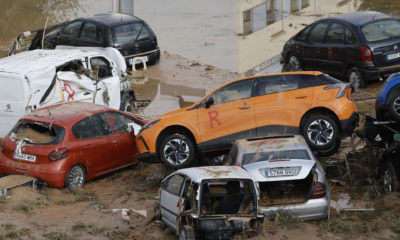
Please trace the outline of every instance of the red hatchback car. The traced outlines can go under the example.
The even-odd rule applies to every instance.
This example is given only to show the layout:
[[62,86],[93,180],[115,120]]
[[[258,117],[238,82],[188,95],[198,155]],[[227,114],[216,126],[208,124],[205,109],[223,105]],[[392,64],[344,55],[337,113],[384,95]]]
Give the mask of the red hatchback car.
[[1,143],[0,162],[0,175],[7,174],[17,174],[30,175],[44,181],[50,186],[74,188],[83,186],[86,180],[135,164],[137,151],[134,132],[138,131],[147,121],[131,114],[119,111],[102,106],[88,103],[74,102],[50,106],[32,112],[21,118],[11,131]]

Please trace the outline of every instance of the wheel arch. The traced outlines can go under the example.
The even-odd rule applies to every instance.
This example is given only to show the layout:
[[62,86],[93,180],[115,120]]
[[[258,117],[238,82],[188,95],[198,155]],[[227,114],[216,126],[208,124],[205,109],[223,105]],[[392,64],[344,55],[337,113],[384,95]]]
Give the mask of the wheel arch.
[[156,142],[156,152],[159,158],[160,156],[158,150],[163,139],[167,136],[175,133],[179,133],[183,134],[188,137],[192,141],[195,148],[197,151],[197,143],[195,135],[194,135],[190,129],[184,126],[180,125],[175,124],[177,125],[172,125],[167,127],[161,131],[158,135]]
[[70,166],[65,174],[64,179],[64,187],[66,187],[66,179],[70,170],[74,167],[77,166],[82,166],[85,173],[85,182],[91,179],[92,178],[93,178],[92,176],[88,175],[88,170],[85,164],[81,162],[76,162],[72,164],[70,165],[72,166]]
[[314,115],[321,114],[323,114],[331,116],[337,125],[340,130],[341,130],[341,127],[339,119],[336,114],[335,112],[328,108],[324,107],[316,107],[307,111],[302,117],[299,124],[300,128],[300,130],[303,129],[305,123],[308,118]]

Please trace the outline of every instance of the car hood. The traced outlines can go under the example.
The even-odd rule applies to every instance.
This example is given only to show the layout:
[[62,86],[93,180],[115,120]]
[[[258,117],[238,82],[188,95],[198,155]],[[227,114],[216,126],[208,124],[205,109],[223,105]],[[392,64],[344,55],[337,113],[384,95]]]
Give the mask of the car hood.
[[[292,160],[277,160],[263,161],[245,165],[242,167],[248,171],[255,181],[260,182],[284,181],[289,180],[298,180],[306,178],[316,163],[314,160],[290,159]],[[266,176],[265,172],[269,169],[274,168],[286,168],[288,167],[292,167],[297,169],[296,175],[292,176]]]

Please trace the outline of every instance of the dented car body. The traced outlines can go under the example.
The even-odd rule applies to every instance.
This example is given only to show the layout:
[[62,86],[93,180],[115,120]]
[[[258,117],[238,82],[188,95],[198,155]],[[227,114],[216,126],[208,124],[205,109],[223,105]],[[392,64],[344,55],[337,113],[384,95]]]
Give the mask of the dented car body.
[[86,180],[135,164],[136,156],[136,143],[133,135],[147,122],[133,115],[99,105],[79,102],[66,102],[35,110],[22,118],[20,120],[2,142],[0,149],[0,174],[12,174],[29,175],[39,179],[54,187],[64,187],[74,188],[82,186]]
[[303,137],[299,135],[294,136],[276,137],[253,139],[242,139],[235,142],[228,157],[230,164],[240,166],[247,170],[254,180],[258,182],[260,193],[260,199],[259,204],[262,211],[266,217],[273,218],[277,213],[282,214],[286,214],[306,220],[324,219],[329,218],[330,191],[325,176],[324,170],[307,145]]
[[160,192],[160,206],[161,218],[163,222],[180,236],[180,239],[231,239],[236,233],[245,232],[250,232],[255,233],[261,226],[260,224],[263,220],[263,215],[259,213],[258,206],[258,194],[256,186],[249,174],[243,168],[232,166],[214,166],[212,167],[201,167],[181,169],[173,173],[163,180]]
[[121,78],[125,73],[126,69],[122,69],[109,58],[102,54],[94,52],[79,50],[34,50],[21,53],[0,59],[0,108],[0,118],[3,124],[0,127],[0,137],[4,137],[20,117],[33,110],[60,102],[67,101],[81,101],[101,104],[116,109],[120,109],[121,101]]

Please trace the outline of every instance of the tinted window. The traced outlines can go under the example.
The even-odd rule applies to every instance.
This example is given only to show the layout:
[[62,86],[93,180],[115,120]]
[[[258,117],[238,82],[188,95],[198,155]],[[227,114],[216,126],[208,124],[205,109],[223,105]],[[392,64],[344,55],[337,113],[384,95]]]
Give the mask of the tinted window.
[[79,37],[79,33],[82,23],[83,22],[73,22],[65,27],[62,33],[63,36],[74,37]]
[[339,83],[343,83],[343,82],[337,79],[325,74],[322,74],[317,76],[318,80],[322,83],[324,83],[320,85],[334,84]]
[[345,28],[345,43],[348,44],[352,44],[356,43],[356,39],[357,41],[356,37],[352,31],[346,27]]
[[363,33],[366,40],[370,42],[379,41],[392,38],[393,37],[400,37],[400,22],[396,20],[381,20],[383,21],[379,21],[371,23],[365,25],[361,28]]
[[103,127],[108,134],[111,135],[123,133],[127,131],[128,130],[127,119],[125,115],[115,112],[106,112],[101,114],[100,115],[101,120],[102,119],[105,124],[103,124]]
[[328,31],[326,35],[326,43],[339,44],[343,44],[344,42],[344,29],[342,25],[336,23],[332,23],[330,26]]
[[75,124],[72,128],[73,135],[78,139],[88,139],[92,138],[101,137],[105,135],[105,133],[102,129],[103,124],[99,117],[95,115],[84,119]]
[[101,31],[95,24],[89,23],[85,23],[82,29],[82,31],[80,37],[81,38],[82,38],[94,41],[103,41]]
[[311,31],[309,37],[309,42],[312,43],[322,43],[324,39],[325,33],[328,26],[328,22],[323,22],[316,25],[315,26]]
[[328,83],[324,80],[322,80],[318,78],[314,75],[310,75],[302,74],[303,75],[298,75],[299,83],[299,88],[315,87],[316,86],[326,85]]
[[307,36],[310,31],[311,27],[308,27],[306,28],[299,33],[295,38],[295,40],[300,41],[306,42],[305,41],[307,40]]
[[[96,72],[97,72],[99,79],[101,79],[112,76],[112,73],[109,62],[104,58],[102,57],[95,57],[90,59],[91,69]],[[95,74],[96,76],[96,73]]]
[[232,101],[243,99],[251,97],[252,87],[253,83],[253,79],[247,79],[249,80],[244,80],[236,82],[222,88],[222,89],[218,90],[213,94],[214,102],[215,104],[219,104],[227,102]]
[[180,191],[181,186],[184,179],[183,176],[179,175],[174,175],[168,179],[166,183],[163,187],[163,189],[170,193],[178,196]]
[[294,90],[299,88],[299,80],[297,76],[298,75],[276,75],[278,76],[273,76],[260,78],[259,85],[259,95],[265,95],[280,92]]
[[275,160],[292,159],[298,159],[311,160],[311,158],[307,151],[308,150],[284,150],[282,151],[261,152],[251,153],[247,153],[243,155],[242,166],[253,163],[263,161]]
[[137,39],[138,40],[145,40],[150,38],[150,33],[148,29],[144,26],[143,26],[139,35]]
[[230,164],[231,165],[235,165],[238,152],[238,149],[236,145],[233,145],[229,153],[228,157],[228,161]]
[[132,23],[128,24],[117,26],[113,28],[114,34],[114,42],[117,44],[123,44],[132,42],[136,41],[136,40],[141,32],[143,25],[140,23]]
[[11,139],[15,141],[19,141],[27,138],[30,145],[47,145],[58,144],[63,140],[65,132],[64,128],[52,125],[41,123],[36,122],[20,121],[16,125],[12,130],[9,135]]

